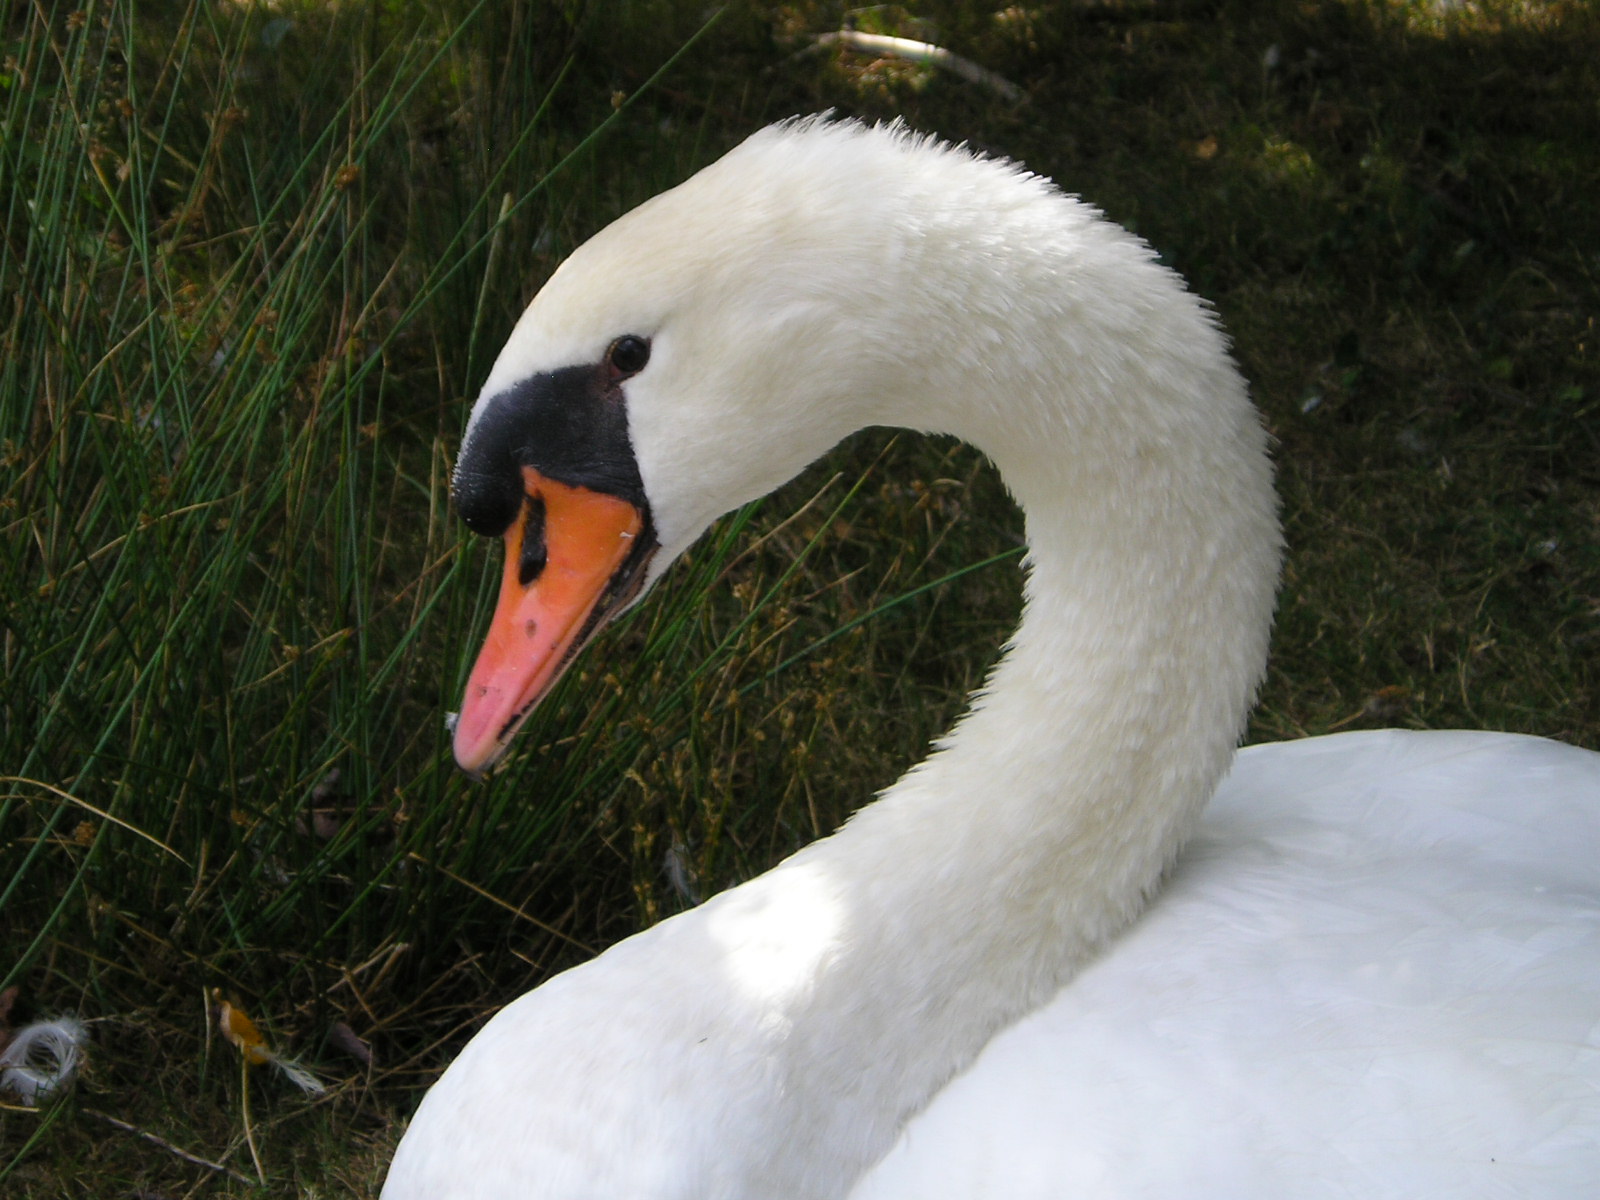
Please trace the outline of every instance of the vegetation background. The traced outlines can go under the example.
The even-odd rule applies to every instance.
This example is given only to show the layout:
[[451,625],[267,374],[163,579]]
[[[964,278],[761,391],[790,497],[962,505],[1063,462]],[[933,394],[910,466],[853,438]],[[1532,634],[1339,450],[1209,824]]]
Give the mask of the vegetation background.
[[[523,735],[509,769],[478,787],[452,772],[443,728],[488,612],[498,548],[470,540],[448,511],[446,481],[469,401],[521,306],[574,244],[774,118],[822,109],[908,124],[1026,162],[1140,232],[1218,308],[1275,438],[1289,547],[1273,667],[1250,736],[1262,741],[1379,724],[1508,728],[1600,747],[1600,205],[1600,14],[1579,0],[1055,0],[884,4],[550,0],[204,0],[13,0],[0,6],[0,614],[5,680],[0,758],[0,976],[0,1022],[72,1012],[91,1030],[87,1070],[58,1103],[0,1108],[0,1187],[14,1197],[370,1196],[419,1092],[494,1008],[565,965],[770,863],[836,823],[917,757],[979,680],[1016,613],[1018,518],[982,460],[952,443],[869,430],[769,502],[728,518],[641,611],[595,646]],[[214,988],[330,1085],[312,1100],[219,1036]],[[934,67],[817,38],[843,29],[938,43],[1012,82],[1021,99]]]

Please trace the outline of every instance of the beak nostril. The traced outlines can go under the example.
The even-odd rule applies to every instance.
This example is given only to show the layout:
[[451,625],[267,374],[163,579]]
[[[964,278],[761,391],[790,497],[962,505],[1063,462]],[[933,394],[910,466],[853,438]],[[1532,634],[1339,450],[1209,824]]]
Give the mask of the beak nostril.
[[544,499],[538,495],[530,495],[526,500],[523,519],[524,525],[518,567],[519,582],[525,587],[531,585],[542,573],[547,563],[546,522],[546,507]]

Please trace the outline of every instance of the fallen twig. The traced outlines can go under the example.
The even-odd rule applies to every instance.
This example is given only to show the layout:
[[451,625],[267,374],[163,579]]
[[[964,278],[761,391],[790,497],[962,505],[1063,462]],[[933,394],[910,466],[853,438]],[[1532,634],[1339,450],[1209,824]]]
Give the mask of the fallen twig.
[[937,45],[905,38],[845,30],[817,35],[814,46],[842,45],[856,51],[893,57],[932,65],[949,71],[972,83],[985,87],[1011,102],[1019,102],[1026,96],[1022,89],[996,73]]
[[83,1112],[87,1115],[102,1121],[121,1131],[134,1135],[190,1163],[227,1176],[237,1182],[255,1186],[257,1181],[233,1169],[191,1153],[163,1138],[98,1110],[85,1108]]

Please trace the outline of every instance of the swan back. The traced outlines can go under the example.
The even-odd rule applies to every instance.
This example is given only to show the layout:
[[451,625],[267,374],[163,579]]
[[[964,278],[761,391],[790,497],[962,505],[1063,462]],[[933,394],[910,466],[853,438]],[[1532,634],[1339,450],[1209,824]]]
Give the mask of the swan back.
[[1600,755],[1538,738],[1464,732],[1369,731],[1244,749],[1152,908],[1050,1002],[995,1037],[973,1068],[944,1089],[851,1196],[858,1200],[955,1195],[967,1200],[1058,1200],[1066,1196],[1411,1200],[1426,1196],[1506,1200],[1587,1196],[1600,1170]]

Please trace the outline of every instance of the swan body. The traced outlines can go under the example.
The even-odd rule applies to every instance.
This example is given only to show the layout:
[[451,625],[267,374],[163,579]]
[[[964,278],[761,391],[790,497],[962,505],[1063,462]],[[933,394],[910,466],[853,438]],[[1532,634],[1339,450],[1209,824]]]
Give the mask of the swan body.
[[844,826],[762,876],[636,936],[515,1001],[485,1026],[425,1098],[392,1163],[384,1197],[734,1200],[933,1197],[1579,1196],[1600,1180],[1600,756],[1534,739],[1468,734],[1360,734],[1233,752],[1265,660],[1280,546],[1265,438],[1210,313],[1136,239],[1033,175],[902,131],[806,119],[765,130],[692,179],[625,216],[573,254],[532,302],[496,363],[470,420],[454,487],[467,523],[507,542],[502,596],[454,733],[462,767],[484,771],[593,630],[632,601],[724,510],[769,491],[861,425],[892,424],[961,435],[991,456],[1025,511],[1030,552],[1023,621],[983,692],[932,755]]
[[968,1071],[947,1085],[851,1196],[855,1200],[926,1197],[1050,1200],[1065,1196],[1258,1197],[1573,1197],[1590,1194],[1600,1176],[1596,962],[1600,949],[1594,850],[1600,831],[1600,782],[1595,754],[1540,739],[1499,734],[1376,731],[1243,749],[1152,908],[1051,1001],[997,1036]]

